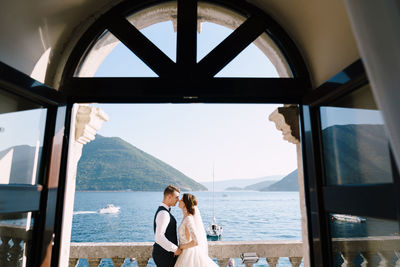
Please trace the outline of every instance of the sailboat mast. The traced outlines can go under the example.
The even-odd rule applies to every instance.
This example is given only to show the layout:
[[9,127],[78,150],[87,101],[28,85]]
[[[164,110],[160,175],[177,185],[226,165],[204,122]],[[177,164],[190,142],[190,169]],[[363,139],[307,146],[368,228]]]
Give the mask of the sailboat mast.
[[215,194],[214,179],[214,163],[213,165],[213,220],[215,220]]

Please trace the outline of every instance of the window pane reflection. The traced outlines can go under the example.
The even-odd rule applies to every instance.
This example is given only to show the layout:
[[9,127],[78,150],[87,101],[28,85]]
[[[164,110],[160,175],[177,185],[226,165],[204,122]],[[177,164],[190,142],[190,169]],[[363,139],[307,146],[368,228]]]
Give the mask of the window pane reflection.
[[350,95],[345,97],[331,106],[320,107],[322,132],[323,152],[325,164],[326,181],[327,185],[354,184],[391,183],[392,179],[391,164],[389,150],[389,143],[384,129],[383,120],[379,110],[377,110],[369,87],[365,87]]
[[0,106],[2,106],[0,113],[0,184],[36,184],[38,180],[38,173],[43,143],[47,110],[37,105],[28,102],[18,97],[0,91]]
[[400,260],[396,253],[399,251],[400,247],[399,223],[396,221],[386,220],[369,217],[363,217],[339,214],[330,214],[331,221],[330,225],[332,240],[332,253],[334,262],[334,266],[342,266],[346,261],[348,266],[395,266],[396,261]]

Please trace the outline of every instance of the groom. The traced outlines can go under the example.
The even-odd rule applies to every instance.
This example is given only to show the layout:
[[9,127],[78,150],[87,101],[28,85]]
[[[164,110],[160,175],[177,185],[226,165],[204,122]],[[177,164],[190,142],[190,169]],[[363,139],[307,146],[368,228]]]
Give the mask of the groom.
[[177,257],[177,256],[181,254],[182,250],[178,248],[177,227],[176,221],[174,217],[170,212],[170,207],[175,206],[179,199],[180,189],[172,185],[169,185],[164,191],[164,196],[163,200],[161,204],[158,208],[155,215],[154,220],[155,244],[154,242],[152,256],[155,263],[157,267],[174,267]]

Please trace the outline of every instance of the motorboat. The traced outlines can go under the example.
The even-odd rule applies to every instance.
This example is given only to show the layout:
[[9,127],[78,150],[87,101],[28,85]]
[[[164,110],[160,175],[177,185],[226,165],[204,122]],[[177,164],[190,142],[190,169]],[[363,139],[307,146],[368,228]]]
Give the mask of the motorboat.
[[102,208],[97,211],[100,213],[106,214],[113,213],[119,213],[120,211],[120,207],[114,206],[113,204],[109,204],[104,208]]
[[356,223],[361,223],[366,222],[366,218],[351,215],[337,214],[333,214],[332,216],[332,220],[336,220],[340,221]]

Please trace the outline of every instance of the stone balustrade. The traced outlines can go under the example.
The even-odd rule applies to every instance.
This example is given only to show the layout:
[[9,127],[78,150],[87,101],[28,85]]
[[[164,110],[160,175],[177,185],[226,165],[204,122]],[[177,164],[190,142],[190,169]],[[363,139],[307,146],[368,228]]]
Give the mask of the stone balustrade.
[[361,256],[362,261],[359,266],[372,266],[387,267],[391,266],[400,267],[400,236],[374,236],[376,237],[354,238],[333,238],[332,243],[332,249],[334,254],[339,254],[343,260],[342,267],[349,267],[356,266],[354,263],[356,256]]
[[[391,266],[400,267],[400,236],[379,236],[377,237],[355,238],[334,238],[332,241],[333,254],[339,254],[343,260],[342,267],[349,267],[356,266],[354,260],[357,255],[361,261],[357,263],[357,266],[377,266],[382,267]],[[287,257],[293,266],[299,266],[303,258],[302,241],[283,241],[241,241],[231,242],[227,241],[209,242],[209,256],[217,260],[220,266],[226,266],[230,258],[239,258],[241,253],[250,252],[255,252],[261,258],[265,258],[270,267],[274,267],[277,265],[279,258]],[[115,266],[121,266],[126,258],[136,257],[139,267],[145,267],[151,257],[153,242],[140,242],[136,243],[71,243],[69,267],[77,265],[79,259],[87,259],[90,267],[98,266],[103,258],[111,258]]]
[[[282,240],[280,241],[241,241],[233,242],[225,241],[209,242],[209,256],[217,260],[220,266],[226,266],[230,258],[239,258],[241,253],[250,252],[255,252],[261,258],[265,258],[271,267],[275,267],[280,257],[288,257],[293,267],[298,267],[302,260],[303,250],[301,241],[288,241]],[[126,258],[136,258],[139,267],[143,267],[147,266],[148,260],[151,258],[153,242],[139,242],[137,243],[131,242],[129,243],[71,243],[69,266],[76,266],[79,259],[87,259],[90,267],[97,267],[102,259],[107,258],[111,258],[115,266],[121,266]]]
[[21,226],[6,225],[0,224],[0,237],[1,241],[0,248],[0,266],[19,266],[22,264],[22,260],[24,252],[24,249],[30,249],[30,242],[32,238],[32,230],[26,230],[26,228]]

